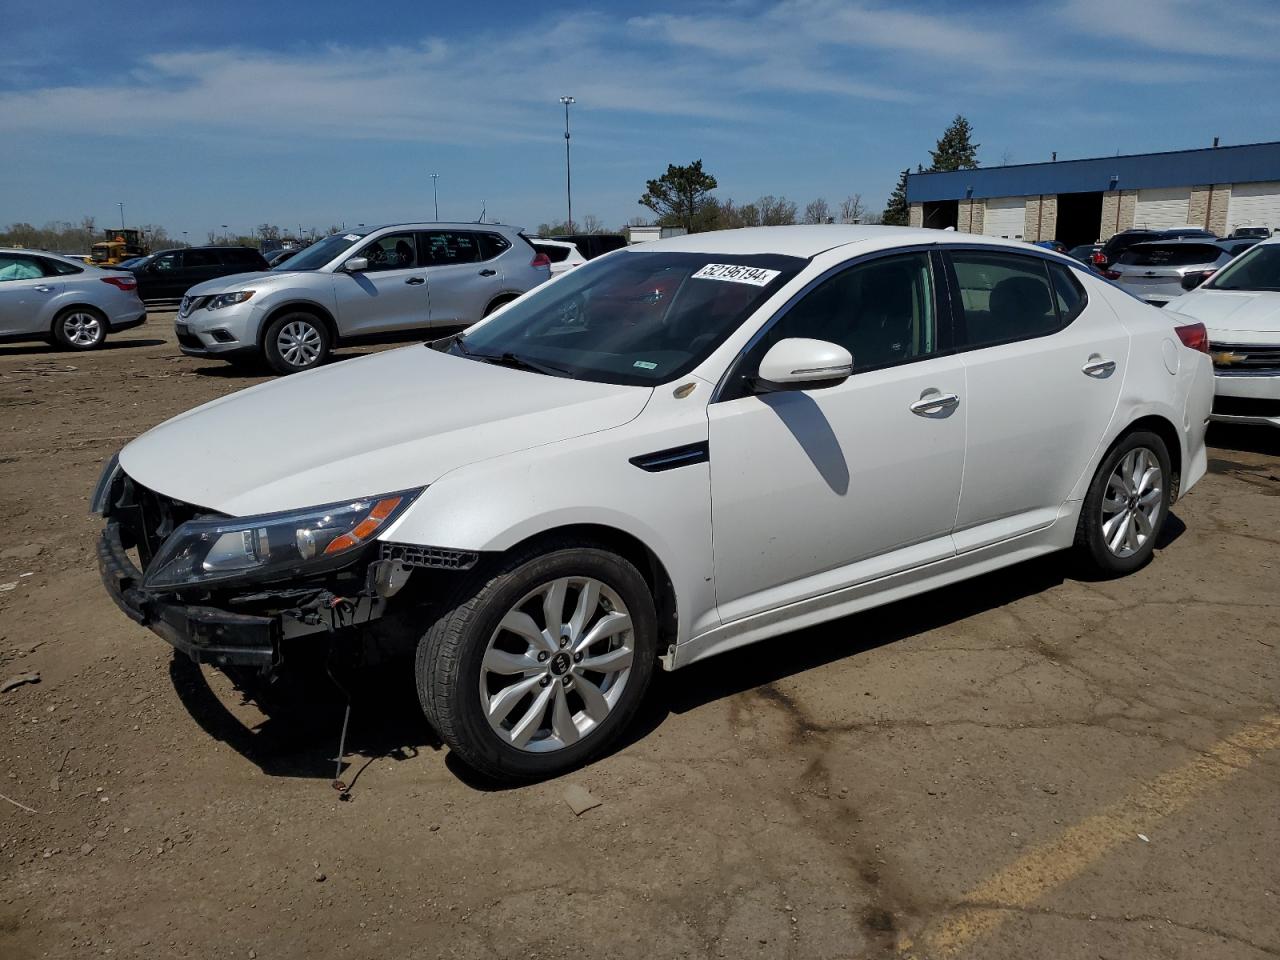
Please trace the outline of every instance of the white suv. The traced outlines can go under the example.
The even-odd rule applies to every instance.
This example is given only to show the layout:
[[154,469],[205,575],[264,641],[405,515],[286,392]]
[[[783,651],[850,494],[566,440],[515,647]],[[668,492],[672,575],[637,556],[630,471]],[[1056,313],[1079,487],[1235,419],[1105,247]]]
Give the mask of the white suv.
[[174,328],[182,353],[234,361],[264,357],[277,373],[295,373],[321,364],[339,339],[420,328],[443,328],[469,325],[550,277],[550,258],[534,249],[517,229],[495,224],[427,223],[393,225],[332,235],[293,256],[270,272],[244,273],[195,285],[182,300]]
[[1016,242],[904,228],[815,226],[754,229],[678,237],[604,255],[556,279],[463,333],[426,345],[379,353],[223,398],[160,426],[126,446],[105,471],[93,504],[108,520],[98,548],[104,583],[124,611],[197,660],[268,675],[337,646],[376,652],[398,637],[416,651],[416,682],[427,717],[450,747],[476,769],[504,778],[544,777],[585,761],[612,744],[635,711],[656,665],[672,670],[762,639],[1073,546],[1103,576],[1132,572],[1151,558],[1171,504],[1202,476],[1213,379],[1204,328],[1140,303],[1067,258]]

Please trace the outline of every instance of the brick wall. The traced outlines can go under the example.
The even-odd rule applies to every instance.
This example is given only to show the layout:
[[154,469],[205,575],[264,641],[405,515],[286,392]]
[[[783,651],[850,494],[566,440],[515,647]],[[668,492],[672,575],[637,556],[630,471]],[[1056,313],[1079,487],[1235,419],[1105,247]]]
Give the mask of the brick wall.
[[1206,191],[1206,201],[1208,209],[1205,228],[1219,236],[1225,236],[1228,230],[1227,217],[1232,190],[1230,184],[1216,184]]
[[1112,190],[1104,192],[1099,237],[1100,241],[1104,242],[1117,232],[1133,227],[1136,213],[1136,191],[1118,191]]
[[1022,238],[1029,242],[1034,242],[1040,239],[1038,229],[1041,213],[1041,196],[1028,196],[1026,200]]
[[909,209],[909,226],[918,228],[923,227],[923,205],[920,203],[911,203]]
[[972,222],[971,233],[976,234],[982,234],[985,223],[985,214],[986,204],[985,200],[975,200],[970,202],[972,203]]

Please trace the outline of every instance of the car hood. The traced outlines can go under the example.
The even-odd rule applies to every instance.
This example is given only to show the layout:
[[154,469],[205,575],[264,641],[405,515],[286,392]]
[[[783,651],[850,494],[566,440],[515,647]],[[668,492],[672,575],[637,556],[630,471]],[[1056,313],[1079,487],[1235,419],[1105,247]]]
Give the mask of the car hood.
[[305,507],[424,486],[469,463],[616,427],[636,418],[653,392],[651,388],[586,382],[522,371],[449,355],[416,345],[351,360],[269,382],[213,401],[163,423],[124,447],[119,462],[128,475],[148,488],[187,503],[237,516]]
[[1204,323],[1212,341],[1214,333],[1262,333],[1280,337],[1280,293],[1265,291],[1252,292],[1240,291],[1196,290],[1173,301],[1166,309]]

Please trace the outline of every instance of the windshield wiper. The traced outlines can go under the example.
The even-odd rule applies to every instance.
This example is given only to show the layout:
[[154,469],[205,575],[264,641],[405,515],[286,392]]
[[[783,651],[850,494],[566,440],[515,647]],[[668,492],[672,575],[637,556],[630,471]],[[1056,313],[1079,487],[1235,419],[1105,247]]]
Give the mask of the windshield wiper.
[[496,355],[472,353],[463,347],[464,351],[470,356],[488,363],[550,375],[564,377],[572,377],[572,372],[565,368],[521,356],[509,351]]

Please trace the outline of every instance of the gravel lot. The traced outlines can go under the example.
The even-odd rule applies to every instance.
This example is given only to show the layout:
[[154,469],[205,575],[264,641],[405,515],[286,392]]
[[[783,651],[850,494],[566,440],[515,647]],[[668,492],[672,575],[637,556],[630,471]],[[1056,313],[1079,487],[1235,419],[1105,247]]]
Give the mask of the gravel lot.
[[[104,459],[128,439],[178,412],[257,381],[224,367],[179,356],[167,312],[91,355],[60,354],[38,345],[0,345],[0,680],[38,671],[40,681],[0,693],[0,957],[397,957],[1062,958],[1259,958],[1280,956],[1280,435],[1214,428],[1211,473],[1176,510],[1154,563],[1130,579],[1101,583],[1076,580],[1067,561],[1056,557],[659,676],[633,738],[607,759],[561,780],[505,791],[477,782],[441,749],[418,711],[408,667],[361,678],[352,720],[349,802],[328,786],[341,713],[321,691],[297,716],[267,718],[239,700],[221,675],[174,661],[164,643],[117,612],[98,582],[87,499]],[[577,817],[563,798],[576,783],[602,803]]]

